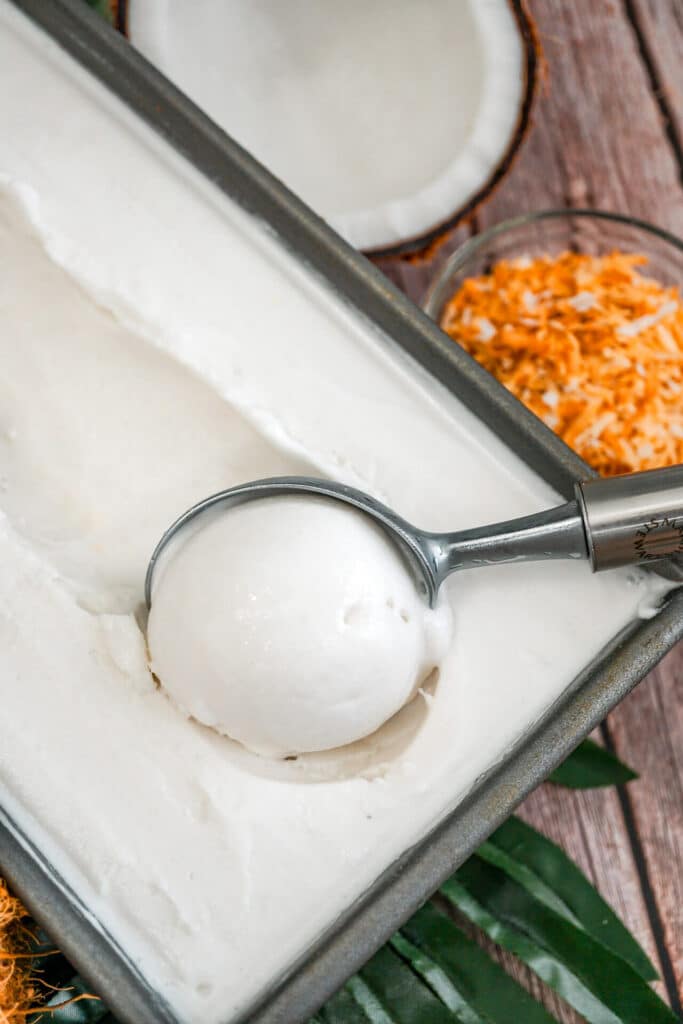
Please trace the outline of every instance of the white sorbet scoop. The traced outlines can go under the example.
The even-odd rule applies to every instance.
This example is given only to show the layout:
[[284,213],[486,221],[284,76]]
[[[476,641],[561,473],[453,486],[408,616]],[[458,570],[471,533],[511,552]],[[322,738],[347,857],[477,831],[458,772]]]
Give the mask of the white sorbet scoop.
[[289,495],[239,505],[226,514],[207,516],[200,529],[187,529],[165,553],[155,572],[147,635],[153,670],[174,702],[194,718],[259,753],[280,756],[344,746],[375,731],[412,698],[443,657],[450,639],[450,609],[444,600],[434,610],[424,602],[397,546],[372,519],[347,505],[322,498]]
[[589,558],[594,571],[628,564],[655,565],[661,574],[683,580],[683,465],[610,479],[593,479],[576,486],[576,501],[520,519],[453,533],[437,534],[418,529],[363,492],[329,481],[295,477],[258,481],[215,494],[187,511],[165,533],[150,559],[145,586],[149,614],[148,639],[153,669],[174,701],[196,719],[262,753],[281,755],[339,747],[372,733],[413,696],[444,655],[450,635],[450,610],[438,597],[440,585],[455,570],[518,560],[558,558]]

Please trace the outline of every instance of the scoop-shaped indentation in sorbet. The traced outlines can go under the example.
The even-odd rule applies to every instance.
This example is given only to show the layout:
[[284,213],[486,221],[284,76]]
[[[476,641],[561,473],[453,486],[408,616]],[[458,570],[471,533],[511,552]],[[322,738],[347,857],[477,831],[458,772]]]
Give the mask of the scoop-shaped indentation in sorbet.
[[444,601],[432,610],[421,597],[396,545],[368,516],[332,499],[293,496],[265,499],[236,507],[207,520],[170,547],[157,570],[147,631],[153,669],[174,702],[194,718],[259,753],[277,756],[336,748],[370,735],[407,703],[445,655],[451,634],[450,608]]

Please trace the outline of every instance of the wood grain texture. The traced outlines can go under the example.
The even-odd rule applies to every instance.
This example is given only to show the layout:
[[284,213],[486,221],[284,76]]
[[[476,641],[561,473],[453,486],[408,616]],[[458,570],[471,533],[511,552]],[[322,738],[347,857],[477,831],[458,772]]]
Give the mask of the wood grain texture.
[[616,751],[640,773],[640,779],[626,787],[627,814],[632,814],[638,843],[641,847],[646,875],[645,886],[650,889],[654,900],[655,927],[659,926],[670,960],[671,983],[680,997],[683,992],[683,645],[679,645],[641,685],[610,716],[608,726]]
[[683,3],[679,0],[623,0],[626,12],[639,37],[642,55],[650,71],[652,88],[660,106],[667,130],[678,156],[679,164],[683,163],[683,17]]
[[638,39],[621,3],[616,0],[531,0],[530,7],[536,23],[547,66],[547,79],[535,113],[533,129],[523,151],[504,184],[479,212],[483,224],[490,224],[511,214],[549,206],[584,205],[629,213],[683,234],[683,195],[678,164],[665,133],[659,106],[652,92],[649,75],[640,55]]
[[421,305],[431,282],[451,254],[473,233],[473,221],[455,229],[430,258],[410,262],[406,260],[393,258],[377,258],[373,261],[390,279],[419,305]]
[[[683,0],[528,0],[547,62],[547,78],[537,103],[532,130],[509,176],[476,217],[481,228],[518,213],[548,207],[587,206],[629,213],[683,235],[683,168],[680,149],[683,136]],[[642,775],[619,794],[615,789],[573,793],[548,786],[541,787],[522,805],[521,816],[561,845],[578,863],[635,934],[666,979],[656,987],[679,1011],[683,984],[683,649],[682,645],[611,714],[607,728],[618,754]],[[425,267],[382,266],[418,303],[441,262],[454,247],[456,238]],[[557,1015],[562,1024],[574,1024],[579,1018],[506,955],[498,958]]]

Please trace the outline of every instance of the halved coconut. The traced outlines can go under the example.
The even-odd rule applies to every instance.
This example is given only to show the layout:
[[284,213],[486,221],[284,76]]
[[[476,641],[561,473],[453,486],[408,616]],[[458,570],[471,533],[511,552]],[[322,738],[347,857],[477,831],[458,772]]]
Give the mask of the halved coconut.
[[533,30],[520,0],[191,0],[127,0],[124,25],[132,42],[224,128],[359,249],[376,252],[417,250],[443,233],[477,203],[504,172],[524,130],[535,82],[536,60]]

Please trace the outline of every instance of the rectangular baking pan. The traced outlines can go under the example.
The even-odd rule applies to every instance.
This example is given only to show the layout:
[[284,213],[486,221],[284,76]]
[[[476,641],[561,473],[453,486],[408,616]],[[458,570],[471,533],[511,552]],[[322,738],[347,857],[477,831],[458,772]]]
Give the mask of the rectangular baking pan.
[[[222,191],[274,230],[284,245],[454,394],[557,491],[569,499],[575,479],[593,475],[581,459],[446,336],[392,284],[208,118],[80,0],[11,0]],[[284,976],[278,977],[248,1010],[227,1024],[297,1024],[306,1020],[468,856],[651,669],[683,635],[683,592],[676,592],[655,618],[630,625],[594,659],[548,712],[499,764],[480,779],[465,800],[431,832],[385,871]],[[123,1024],[170,1024],[176,1019],[160,994],[153,993],[123,951],[102,933],[75,896],[0,807],[0,870],[36,917]]]

